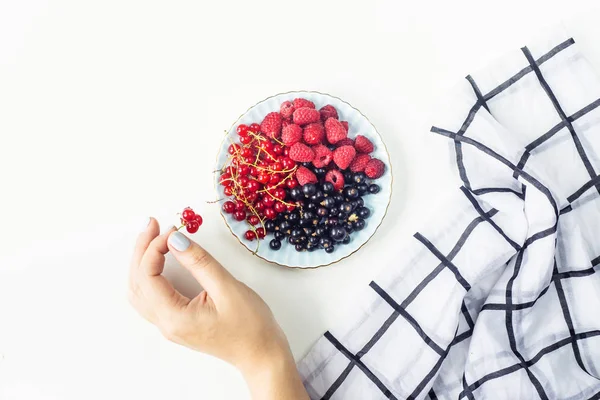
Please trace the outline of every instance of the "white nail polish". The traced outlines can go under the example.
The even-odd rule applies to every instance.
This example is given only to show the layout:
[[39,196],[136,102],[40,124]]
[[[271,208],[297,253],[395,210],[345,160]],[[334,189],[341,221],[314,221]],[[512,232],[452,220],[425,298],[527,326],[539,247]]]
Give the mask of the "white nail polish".
[[190,240],[184,235],[180,232],[179,231],[172,233],[169,237],[168,241],[171,245],[174,248],[178,251],[185,251],[190,245]]

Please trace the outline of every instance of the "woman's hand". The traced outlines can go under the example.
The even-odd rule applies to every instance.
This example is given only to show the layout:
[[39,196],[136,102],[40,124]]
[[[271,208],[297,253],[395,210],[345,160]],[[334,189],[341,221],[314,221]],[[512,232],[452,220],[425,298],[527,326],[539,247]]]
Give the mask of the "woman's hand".
[[[157,220],[151,219],[147,228],[138,238],[131,264],[129,294],[130,302],[141,315],[159,328],[169,340],[188,347],[220,358],[237,367],[246,379],[254,398],[267,399],[308,399],[300,380],[286,338],[267,305],[252,289],[237,280],[210,255],[198,245],[173,228],[160,236]],[[161,275],[164,268],[165,254],[169,251],[195,277],[205,290],[192,299],[183,296]]]

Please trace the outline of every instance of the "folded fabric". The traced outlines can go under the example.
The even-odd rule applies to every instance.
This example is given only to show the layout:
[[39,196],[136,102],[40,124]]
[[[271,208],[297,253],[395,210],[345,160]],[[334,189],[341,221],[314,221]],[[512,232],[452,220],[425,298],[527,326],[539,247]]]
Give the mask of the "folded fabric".
[[447,203],[434,225],[415,234],[411,242],[361,296],[346,323],[327,332],[298,366],[311,399],[600,399],[600,272],[600,128],[600,81],[573,41],[562,37],[519,49],[485,70],[467,77],[431,131],[448,139],[462,185],[453,203]]

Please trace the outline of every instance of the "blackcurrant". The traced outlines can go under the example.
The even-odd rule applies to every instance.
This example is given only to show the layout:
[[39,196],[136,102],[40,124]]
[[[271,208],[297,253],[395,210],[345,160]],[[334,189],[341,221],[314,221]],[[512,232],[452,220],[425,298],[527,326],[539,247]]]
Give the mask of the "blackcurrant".
[[366,175],[362,172],[358,172],[354,174],[353,179],[352,181],[356,184],[366,183]]
[[291,189],[289,195],[290,193],[290,197],[295,200],[300,200],[304,198],[304,194],[302,189],[300,187],[296,187],[292,189]]
[[314,171],[315,175],[319,178],[321,178],[325,176],[327,172],[327,170],[323,168],[315,168]]
[[346,222],[343,226],[347,233],[349,234],[353,232],[354,231],[353,224],[352,222]]
[[351,241],[351,237],[349,234],[341,243],[345,245],[350,243]]
[[317,204],[313,203],[308,203],[307,207],[306,205],[307,210],[316,210],[318,206]]
[[353,178],[354,174],[350,171],[345,171],[343,175],[344,175],[344,181],[348,184],[350,184],[353,180]]
[[368,192],[371,194],[375,194],[379,193],[381,189],[379,185],[375,184],[371,184],[368,189]]
[[358,198],[359,194],[359,191],[354,187],[348,187],[344,189],[344,194],[346,198],[350,199],[354,199]]
[[327,234],[327,228],[326,228],[322,226],[319,226],[315,228],[315,236],[319,237],[319,238]]
[[323,207],[319,207],[317,210],[317,215],[320,217],[325,217],[329,215],[329,210],[327,208]]
[[356,199],[357,205],[359,207],[363,207],[364,205],[364,200],[361,196],[360,198]]
[[342,227],[338,226],[335,226],[331,228],[329,233],[331,238],[336,241],[343,241],[347,234],[346,230]]
[[308,243],[306,247],[306,250],[309,252],[313,252],[318,249],[318,246],[313,244]]
[[286,233],[291,229],[292,225],[288,220],[283,220],[279,225],[279,230],[282,232]]
[[296,237],[301,237],[304,233],[305,232],[301,229],[297,228],[291,230],[291,237],[298,238]]
[[363,219],[358,219],[352,223],[355,231],[360,231],[364,229],[366,225],[366,221]]
[[321,189],[325,194],[329,194],[333,193],[335,189],[333,184],[330,182],[324,182],[322,185]]
[[274,240],[271,240],[269,245],[271,249],[276,251],[280,249],[282,244],[281,245],[281,241],[277,239],[272,239]]
[[336,217],[338,213],[338,209],[337,208],[333,208],[329,210],[329,216]]
[[324,194],[321,190],[317,190],[314,194],[310,196],[310,200],[315,203],[320,203],[324,198]]
[[325,248],[325,252],[329,254],[333,253],[335,250],[335,248],[332,244],[332,246]]
[[368,191],[368,185],[365,183],[360,183],[362,184],[357,184],[356,187],[359,192],[360,195],[363,195],[367,193]]
[[326,249],[334,245],[331,239],[326,237],[322,237],[319,241],[319,246],[322,248]]
[[271,220],[268,220],[264,222],[264,225],[267,232],[274,232],[276,227],[276,223],[275,222]]
[[313,195],[317,192],[317,186],[314,184],[310,183],[303,186],[302,189],[303,194],[307,197],[309,197]]
[[318,245],[320,238],[316,236],[309,236],[308,239],[308,243],[314,245]]
[[337,218],[340,220],[346,220],[349,216],[349,214],[344,212],[340,212],[337,214]]
[[339,211],[343,212],[348,213],[352,212],[352,204],[347,202],[344,202],[339,205]]
[[333,198],[327,197],[321,203],[325,208],[330,209],[335,207],[335,201]]
[[366,207],[362,207],[357,210],[357,214],[359,218],[365,219],[369,218],[371,214],[370,210]]
[[344,202],[344,196],[340,193],[336,193],[333,197],[335,201],[338,205]]
[[285,238],[285,234],[283,232],[279,231],[275,231],[274,234],[275,239],[279,240],[283,240]]

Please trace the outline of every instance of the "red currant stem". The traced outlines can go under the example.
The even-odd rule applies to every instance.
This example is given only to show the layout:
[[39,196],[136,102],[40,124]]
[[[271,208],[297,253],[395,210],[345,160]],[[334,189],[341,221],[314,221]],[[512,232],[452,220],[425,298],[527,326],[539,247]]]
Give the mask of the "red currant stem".
[[278,138],[273,137],[272,140],[276,141],[277,143],[283,146],[285,144],[277,139]]
[[265,192],[270,196],[277,201],[281,202],[282,203],[287,206],[294,206],[294,207],[297,205],[290,203],[288,203],[282,200],[277,198],[270,193],[271,192]]
[[207,204],[214,204],[222,201],[228,199],[227,197],[223,197],[225,198],[220,198],[216,200],[212,201],[206,201]]

